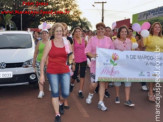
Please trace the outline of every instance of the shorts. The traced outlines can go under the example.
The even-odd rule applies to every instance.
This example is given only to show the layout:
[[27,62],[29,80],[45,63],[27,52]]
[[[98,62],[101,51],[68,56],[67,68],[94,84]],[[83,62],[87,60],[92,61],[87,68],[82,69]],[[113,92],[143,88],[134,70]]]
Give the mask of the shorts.
[[[38,83],[40,80],[40,62],[36,62],[36,74],[38,79]],[[44,75],[46,72],[46,65],[44,68]]]
[[[127,87],[131,87],[131,82],[124,82],[126,88]],[[118,87],[121,86],[121,82],[114,82],[114,85]]]

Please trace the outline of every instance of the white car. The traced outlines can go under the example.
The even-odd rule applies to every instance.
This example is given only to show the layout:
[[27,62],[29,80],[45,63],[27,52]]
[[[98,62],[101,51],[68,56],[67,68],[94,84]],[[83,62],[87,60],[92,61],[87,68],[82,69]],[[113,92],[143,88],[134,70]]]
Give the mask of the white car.
[[22,31],[3,31],[5,32],[0,32],[0,86],[8,86],[23,85],[32,83],[37,84],[38,82],[38,80],[34,69],[32,66],[33,57],[35,46],[32,35],[30,32]]

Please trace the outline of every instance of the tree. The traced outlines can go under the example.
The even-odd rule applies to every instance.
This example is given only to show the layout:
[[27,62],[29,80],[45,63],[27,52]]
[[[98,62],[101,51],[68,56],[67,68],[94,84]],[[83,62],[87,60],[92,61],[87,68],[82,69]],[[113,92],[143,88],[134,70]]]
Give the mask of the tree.
[[[53,12],[62,11],[64,12],[67,11],[71,12],[68,14],[39,14],[35,15],[31,14],[22,14],[23,29],[26,30],[27,28],[32,27],[37,28],[40,23],[45,21],[48,22],[64,22],[68,24],[69,26],[79,25],[83,26],[86,24],[85,28],[91,27],[90,26],[90,22],[89,22],[85,19],[81,19],[80,17],[81,13],[79,9],[78,10],[78,5],[76,4],[76,0],[44,0],[45,3],[49,3],[48,4],[47,6],[42,6],[34,7],[34,9],[39,9],[39,11],[49,11],[53,10]],[[22,6],[22,1],[18,0],[12,0],[14,1],[8,0],[1,0],[0,7],[1,8],[5,8],[3,9],[13,11],[17,10],[21,11],[25,10],[26,7],[26,11],[29,11],[31,6],[23,5]],[[21,17],[21,15],[19,14],[15,14],[12,19],[15,23],[18,29],[20,29]],[[22,0],[25,1],[36,3],[44,1],[42,0]]]
[[7,14],[4,16],[5,28],[7,31],[7,27],[8,25],[11,31],[11,28],[16,28],[16,27],[15,23],[11,20],[13,16],[14,15],[8,14]]

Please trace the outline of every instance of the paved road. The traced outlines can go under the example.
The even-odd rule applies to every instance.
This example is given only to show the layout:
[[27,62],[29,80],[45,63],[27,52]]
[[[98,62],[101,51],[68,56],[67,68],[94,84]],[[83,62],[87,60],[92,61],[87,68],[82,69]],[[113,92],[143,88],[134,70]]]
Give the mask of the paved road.
[[[140,83],[133,83],[131,97],[132,101],[136,104],[135,108],[130,108],[123,105],[124,99],[124,86],[122,86],[121,91],[121,103],[117,105],[114,103],[115,95],[115,91],[114,87],[109,89],[111,94],[111,98],[105,98],[105,102],[109,110],[105,112],[100,111],[97,107],[98,99],[98,95],[96,94],[94,95],[93,102],[90,106],[85,103],[85,99],[88,93],[89,73],[87,73],[85,87],[84,92],[85,98],[83,99],[78,98],[77,93],[79,87],[79,83],[76,83],[74,90],[71,94],[68,100],[69,101],[70,109],[65,111],[65,113],[62,117],[62,122],[155,122],[155,104],[147,101],[147,92],[141,91]],[[54,122],[54,112],[52,107],[50,93],[48,90],[48,84],[46,81],[45,90],[45,96],[42,100],[38,99],[37,100],[38,90],[28,86],[24,86],[10,87],[0,88],[0,122]],[[161,121],[163,122],[163,101],[161,98]],[[162,97],[163,95],[163,87],[161,90]]]

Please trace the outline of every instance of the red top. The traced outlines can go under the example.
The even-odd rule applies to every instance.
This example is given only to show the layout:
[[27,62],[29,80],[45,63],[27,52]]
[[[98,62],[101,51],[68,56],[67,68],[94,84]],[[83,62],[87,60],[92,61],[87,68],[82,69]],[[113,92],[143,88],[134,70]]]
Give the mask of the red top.
[[65,49],[65,47],[61,48],[56,47],[54,44],[53,40],[50,42],[52,42],[52,46],[50,50],[48,55],[49,57],[48,56],[48,61],[47,72],[53,74],[59,74],[71,72],[69,70],[69,68],[67,64],[66,65],[67,61],[67,57],[68,59]]

